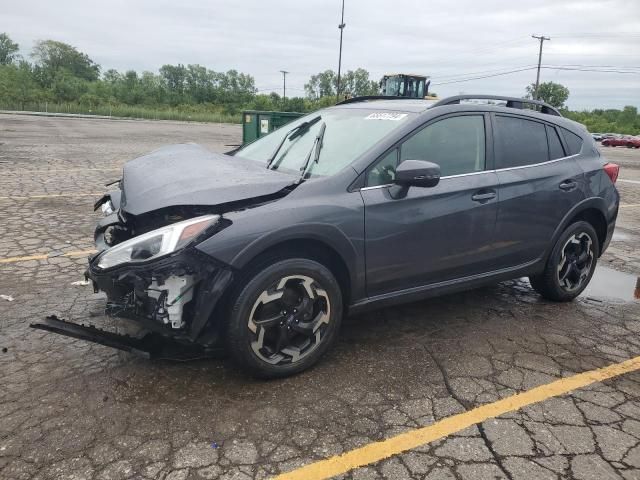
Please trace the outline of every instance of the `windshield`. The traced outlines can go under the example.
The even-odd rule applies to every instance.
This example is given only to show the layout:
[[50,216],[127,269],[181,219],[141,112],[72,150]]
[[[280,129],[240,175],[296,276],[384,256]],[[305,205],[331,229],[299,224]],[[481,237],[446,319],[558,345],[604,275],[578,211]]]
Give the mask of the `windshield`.
[[[316,141],[321,129],[325,129],[322,141],[322,147],[316,161],[311,162],[307,168],[307,176],[330,176],[341,170],[395,129],[404,123],[416,114],[402,112],[380,111],[372,109],[335,108],[312,113],[296,120],[240,149],[235,155],[267,164],[281,143],[282,145],[271,164],[271,168],[292,173],[299,173]],[[283,138],[298,125],[314,119],[320,115],[322,120],[315,123],[301,135],[292,135],[282,143]]]

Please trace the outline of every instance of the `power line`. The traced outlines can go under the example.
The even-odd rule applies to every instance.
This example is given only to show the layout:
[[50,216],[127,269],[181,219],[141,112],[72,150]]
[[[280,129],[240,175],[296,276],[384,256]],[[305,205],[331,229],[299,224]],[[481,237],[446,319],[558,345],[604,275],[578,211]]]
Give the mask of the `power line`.
[[440,82],[431,84],[435,86],[439,85],[443,85],[455,83],[461,83],[469,81],[495,77],[500,76],[531,70],[538,68],[534,66],[512,70],[494,74],[488,75],[479,76],[468,78],[456,80]]
[[550,66],[543,66],[540,68],[557,70],[576,71],[591,72],[608,73],[629,74],[640,75],[640,71],[627,71],[607,69],[593,69],[583,68],[565,67],[549,65]]
[[595,65],[573,64],[559,64],[557,65],[546,65],[549,66],[570,67],[593,68],[606,68],[625,69],[629,70],[630,69],[640,69],[640,66],[631,66],[609,65]]
[[[506,67],[495,69],[454,74],[433,75],[432,78],[436,79],[441,82],[445,81],[458,79],[461,77],[465,77],[484,74],[499,73],[504,73],[514,71],[520,71],[521,69],[534,68],[538,67],[535,65],[520,65],[522,66]],[[633,70],[640,69],[640,66],[603,65],[566,64],[545,64],[540,67],[543,68],[566,68],[575,67],[585,69],[604,69]]]
[[640,37],[640,33],[636,32],[611,32],[607,33],[601,32],[582,32],[584,33],[562,34],[554,35],[554,38],[596,38],[619,37],[634,37],[632,38]]
[[[585,56],[592,57],[595,55],[591,52],[585,53],[576,53],[572,52],[570,53],[561,53],[547,52],[546,55],[549,56],[562,56],[583,57]],[[625,54],[606,53],[606,57],[640,57],[640,51],[639,53]]]
[[[459,83],[507,75],[520,72],[537,69],[537,66],[531,66],[488,75],[477,76],[473,77],[441,82],[435,82],[431,84],[435,86]],[[601,73],[612,73],[629,74],[640,75],[640,72],[630,71],[610,70],[606,70],[582,68],[577,68],[548,65],[541,65],[540,69],[579,71]]]
[[[460,83],[487,78],[501,76],[536,69],[537,65],[525,65],[512,68],[507,70],[501,69],[467,72],[442,76],[433,76],[434,80],[440,80],[431,84],[435,86],[456,83]],[[609,65],[558,64],[542,64],[541,69],[572,71],[579,71],[603,73],[640,74],[640,71],[629,71],[624,69],[640,69],[640,67],[629,67]],[[277,90],[281,86],[275,86],[257,88],[256,92],[273,91]],[[303,87],[296,87],[288,86],[288,90],[305,91]]]
[[442,75],[433,75],[432,78],[436,78],[441,81],[453,80],[459,77],[464,77],[472,75],[477,75],[493,73],[501,73],[508,69],[535,68],[535,65],[523,65],[521,66],[507,67],[503,67],[498,69],[486,70],[482,71],[470,72],[456,74]]

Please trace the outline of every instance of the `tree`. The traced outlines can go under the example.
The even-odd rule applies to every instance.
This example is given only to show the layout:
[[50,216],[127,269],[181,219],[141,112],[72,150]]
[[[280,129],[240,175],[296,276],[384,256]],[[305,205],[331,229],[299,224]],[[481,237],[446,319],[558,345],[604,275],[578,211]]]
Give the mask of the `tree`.
[[[349,97],[370,95],[374,95],[378,93],[378,86],[377,82],[370,80],[368,71],[362,68],[359,68],[354,71],[349,70],[341,76],[341,85],[340,90],[342,95]],[[304,87],[308,100],[317,100],[321,98],[335,96],[337,89],[337,76],[333,70],[327,70],[312,76]]]
[[376,95],[378,92],[378,86],[377,82],[370,80],[368,71],[361,68],[359,68],[354,71],[348,71],[346,73],[341,81],[341,93],[353,97],[357,96]]
[[[539,99],[557,108],[564,108],[564,105],[569,96],[569,89],[563,85],[553,82],[544,82],[539,84],[538,93],[538,99]],[[526,98],[531,99],[535,98],[535,83],[533,83],[526,87],[527,94]]]
[[337,76],[333,70],[326,70],[324,71],[312,76],[307,84],[305,84],[304,88],[308,98],[313,100],[328,96],[336,96],[336,90]]
[[19,49],[19,45],[11,40],[9,36],[5,33],[0,33],[0,65],[7,65],[13,63],[18,57],[17,53]]
[[31,65],[25,61],[21,61],[16,64],[0,65],[0,102],[7,107],[24,109],[26,104],[44,99],[45,95],[34,80],[33,71]]
[[78,101],[83,94],[87,92],[88,88],[85,80],[75,76],[64,70],[60,70],[55,76],[51,85],[51,91],[57,100],[60,100],[66,102]]
[[113,69],[109,69],[103,73],[103,80],[107,83],[108,83],[112,84],[117,82],[120,78],[120,74],[117,70]]
[[619,122],[626,125],[632,125],[636,121],[638,114],[637,107],[631,106],[625,106],[619,116]]
[[85,54],[79,51],[74,47],[65,43],[51,40],[42,40],[37,42],[32,52],[32,56],[40,70],[40,79],[43,85],[50,86],[57,74],[63,70],[68,72],[73,76],[80,79],[88,81],[95,81],[99,79],[100,67]]

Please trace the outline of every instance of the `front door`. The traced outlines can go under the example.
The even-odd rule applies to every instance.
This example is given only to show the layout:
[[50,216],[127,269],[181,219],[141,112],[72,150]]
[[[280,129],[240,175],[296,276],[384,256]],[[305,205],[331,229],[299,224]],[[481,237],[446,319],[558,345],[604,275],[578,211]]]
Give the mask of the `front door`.
[[[487,117],[477,114],[459,114],[436,120],[426,125],[380,159],[367,172],[367,186],[360,191],[365,205],[365,221],[367,294],[371,296],[468,276],[490,270],[493,256],[492,249],[497,213],[497,175],[492,169],[486,143]],[[431,188],[411,187],[403,198],[392,198],[392,182],[397,164],[408,159],[428,160],[440,165],[442,177],[438,185]]]

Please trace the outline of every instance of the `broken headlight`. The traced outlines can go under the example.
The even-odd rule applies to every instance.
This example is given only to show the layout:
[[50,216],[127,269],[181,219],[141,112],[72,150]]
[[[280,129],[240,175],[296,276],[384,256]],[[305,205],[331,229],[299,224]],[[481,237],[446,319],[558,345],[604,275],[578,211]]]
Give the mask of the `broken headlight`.
[[113,267],[122,264],[149,261],[171,253],[184,247],[210,226],[214,225],[219,219],[219,215],[205,215],[169,225],[132,238],[106,250],[99,258],[98,267],[104,269]]

